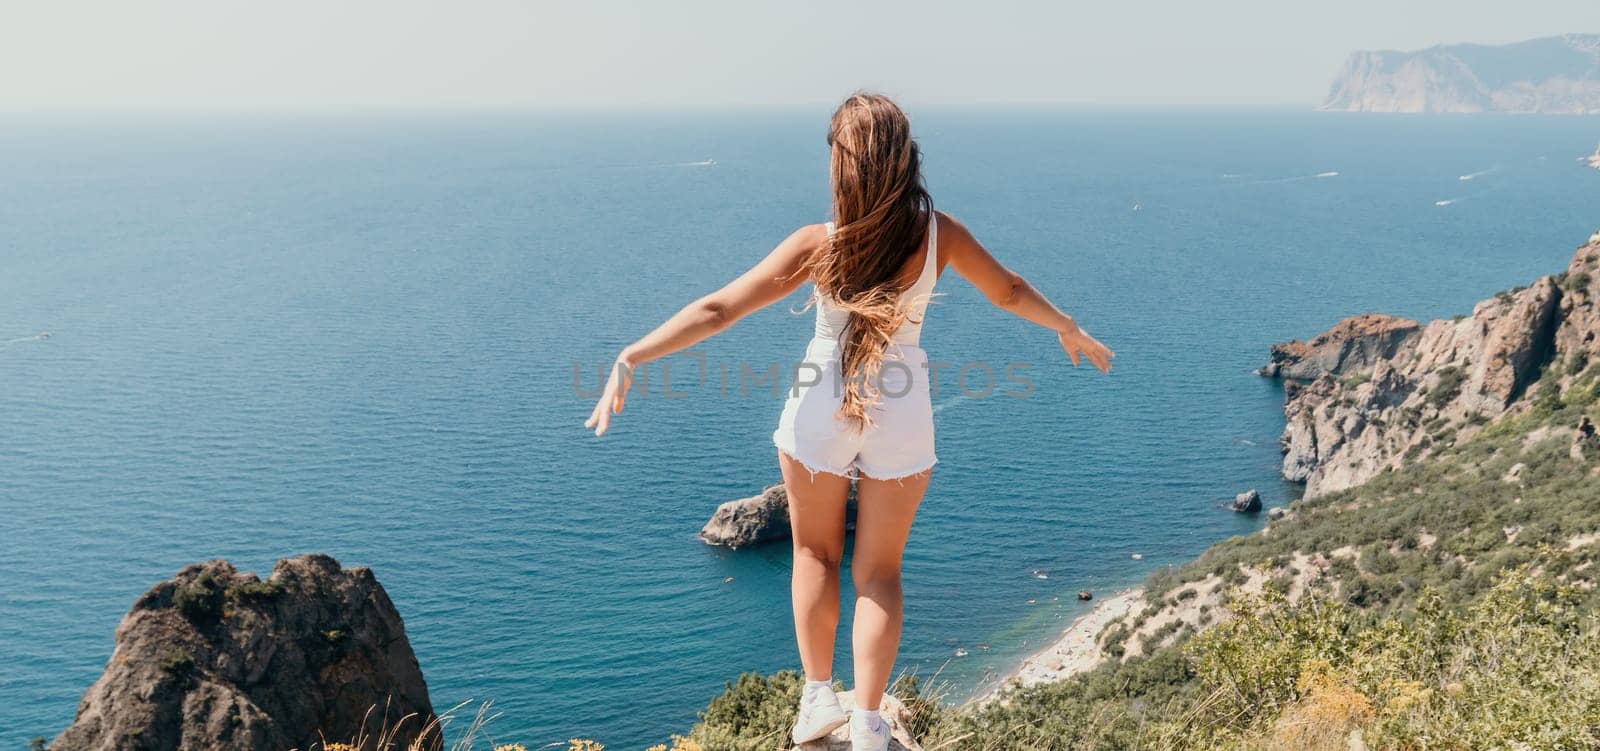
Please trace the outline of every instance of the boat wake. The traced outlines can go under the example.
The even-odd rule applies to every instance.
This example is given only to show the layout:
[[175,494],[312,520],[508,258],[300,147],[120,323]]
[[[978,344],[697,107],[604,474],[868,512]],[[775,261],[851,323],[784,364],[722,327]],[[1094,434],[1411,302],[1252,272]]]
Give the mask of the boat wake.
[[1461,200],[1461,198],[1454,198],[1450,199],[1437,200],[1433,204],[1438,207],[1443,207],[1451,205]]
[[1498,171],[1498,167],[1496,167],[1458,176],[1458,181],[1470,181],[1480,177],[1488,175]]
[[959,394],[956,396],[948,399],[932,407],[932,414],[936,415],[948,408],[968,399],[965,394]]
[[1272,178],[1256,180],[1235,184],[1244,185],[1255,185],[1289,183],[1296,182],[1330,178],[1341,176],[1339,171],[1325,171],[1319,173],[1277,178]]
[[50,332],[44,331],[37,334],[29,336],[13,338],[8,340],[0,341],[0,350],[7,349],[13,346],[24,343],[47,340],[50,336]]

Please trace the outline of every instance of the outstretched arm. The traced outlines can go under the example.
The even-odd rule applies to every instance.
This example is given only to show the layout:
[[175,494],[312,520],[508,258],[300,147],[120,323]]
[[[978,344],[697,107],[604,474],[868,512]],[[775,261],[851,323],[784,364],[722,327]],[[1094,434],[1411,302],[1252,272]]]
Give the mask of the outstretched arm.
[[1101,372],[1109,372],[1114,353],[1076,324],[1072,317],[1062,312],[1025,279],[996,260],[960,223],[946,215],[941,215],[940,230],[941,248],[947,255],[949,266],[981,291],[991,304],[1026,320],[1056,332],[1061,345],[1076,367],[1084,356]]
[[826,232],[822,225],[810,225],[795,231],[754,267],[720,289],[689,304],[645,336],[625,347],[616,359],[605,389],[585,424],[599,436],[606,432],[612,415],[622,411],[634,368],[690,347],[730,327],[741,318],[789,295],[805,281],[804,264],[825,240]]

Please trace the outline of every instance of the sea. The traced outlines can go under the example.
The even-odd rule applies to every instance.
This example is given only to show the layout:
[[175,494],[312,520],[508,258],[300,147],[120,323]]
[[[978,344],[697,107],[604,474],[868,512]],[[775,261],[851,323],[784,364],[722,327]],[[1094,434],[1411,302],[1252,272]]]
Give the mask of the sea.
[[[0,120],[0,749],[60,733],[112,653],[114,627],[140,593],[192,562],[220,558],[264,575],[279,557],[317,551],[374,571],[401,612],[437,709],[492,702],[492,738],[537,748],[582,736],[625,750],[667,740],[739,674],[798,668],[787,596],[791,554],[784,544],[731,551],[702,544],[696,533],[720,502],[755,494],[780,478],[770,437],[782,404],[762,375],[801,356],[812,326],[802,293],[751,315],[723,334],[661,364],[602,439],[583,429],[598,375],[619,349],[689,302],[739,275],[798,227],[828,218],[826,108],[759,112],[429,113],[172,116],[19,115]],[[1111,375],[1071,366],[1052,334],[1005,314],[947,270],[923,331],[930,358],[947,364],[935,396],[939,462],[904,555],[906,618],[899,663],[958,702],[1005,674],[1088,608],[1075,593],[1110,594],[1263,522],[1219,507],[1236,493],[1256,487],[1270,506],[1291,503],[1298,490],[1279,478],[1282,388],[1254,374],[1273,342],[1312,336],[1344,317],[1373,310],[1422,319],[1459,315],[1495,292],[1557,271],[1600,224],[1600,173],[1576,162],[1600,137],[1593,117],[1355,115],[1280,109],[978,110],[912,110],[935,203],[1118,353]],[[850,685],[847,601],[834,675]]]

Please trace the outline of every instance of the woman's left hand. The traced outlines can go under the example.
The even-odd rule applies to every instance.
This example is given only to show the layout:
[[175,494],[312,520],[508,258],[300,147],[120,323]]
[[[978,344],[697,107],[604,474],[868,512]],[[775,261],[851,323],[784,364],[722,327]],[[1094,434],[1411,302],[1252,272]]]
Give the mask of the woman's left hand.
[[1111,366],[1111,360],[1116,354],[1081,328],[1074,325],[1070,330],[1058,332],[1058,337],[1061,345],[1068,355],[1075,367],[1080,364],[1080,356],[1087,358],[1101,373],[1109,373]]
[[611,416],[623,410],[627,393],[631,386],[633,366],[619,358],[614,364],[604,390],[590,416],[584,423],[586,428],[593,428],[596,436],[602,436],[608,429]]

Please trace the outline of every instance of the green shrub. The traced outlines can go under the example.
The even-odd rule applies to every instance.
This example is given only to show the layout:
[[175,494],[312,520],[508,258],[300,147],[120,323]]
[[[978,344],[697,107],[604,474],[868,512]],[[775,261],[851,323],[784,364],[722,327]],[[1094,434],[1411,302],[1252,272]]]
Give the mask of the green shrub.
[[1459,367],[1451,365],[1441,369],[1436,372],[1437,381],[1427,395],[1427,402],[1436,409],[1441,408],[1459,396],[1464,379],[1464,373]]
[[166,654],[158,666],[166,673],[179,674],[189,671],[194,665],[193,657],[186,651],[181,649],[176,649]]
[[172,596],[173,605],[191,622],[200,625],[213,621],[221,615],[222,594],[218,583],[210,571],[201,573],[192,580],[179,585],[175,589]]
[[1371,380],[1371,373],[1358,373],[1345,377],[1340,380],[1341,385],[1346,389],[1353,389]]
[[748,750],[779,748],[792,727],[804,682],[803,678],[795,671],[781,671],[769,677],[753,673],[742,674],[736,681],[726,683],[724,693],[711,701],[688,736],[708,749]]
[[259,580],[237,584],[228,588],[226,592],[226,597],[231,600],[245,602],[269,600],[283,593],[283,588],[281,584],[270,580],[260,581]]

